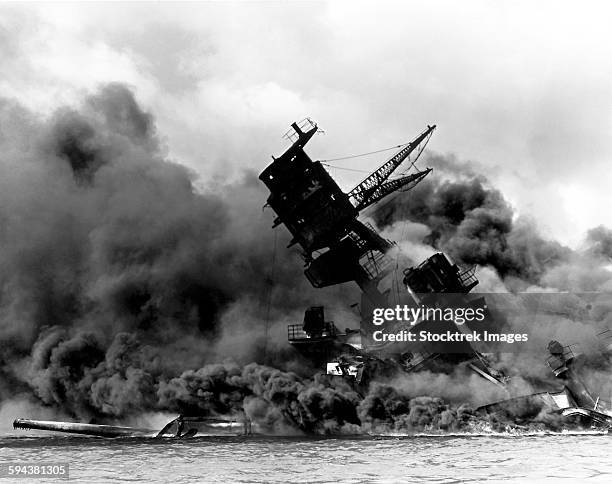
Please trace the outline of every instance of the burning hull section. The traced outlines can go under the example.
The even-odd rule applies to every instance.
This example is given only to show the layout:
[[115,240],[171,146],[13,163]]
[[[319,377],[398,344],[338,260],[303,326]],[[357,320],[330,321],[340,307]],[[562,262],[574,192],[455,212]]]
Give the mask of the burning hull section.
[[558,392],[544,392],[527,395],[489,404],[478,408],[477,412],[493,416],[502,421],[508,421],[528,424],[543,415],[548,415],[552,419],[556,418],[565,424],[571,423],[583,427],[593,427],[607,429],[612,428],[612,414],[599,411],[590,408],[580,407],[572,398],[570,393],[566,390]]

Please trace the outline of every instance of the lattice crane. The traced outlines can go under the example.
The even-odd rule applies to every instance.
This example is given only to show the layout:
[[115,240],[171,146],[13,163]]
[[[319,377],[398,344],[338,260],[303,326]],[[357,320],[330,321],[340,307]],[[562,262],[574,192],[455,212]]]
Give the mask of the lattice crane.
[[409,189],[415,186],[427,176],[432,170],[428,169],[388,181],[387,181],[393,173],[412,153],[416,151],[416,155],[411,164],[412,167],[421,154],[436,127],[436,125],[430,126],[412,141],[410,142],[375,171],[369,175],[358,185],[348,193],[349,198],[357,210],[360,211],[383,198],[387,195],[401,188],[405,187]]

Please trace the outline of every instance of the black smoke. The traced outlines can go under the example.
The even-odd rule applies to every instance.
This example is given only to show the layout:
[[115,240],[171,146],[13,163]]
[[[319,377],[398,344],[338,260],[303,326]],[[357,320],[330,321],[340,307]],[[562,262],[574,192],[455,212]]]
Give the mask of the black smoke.
[[[176,388],[174,379],[187,370],[230,358],[241,364],[256,361],[286,367],[305,367],[278,336],[288,323],[300,322],[305,306],[327,301],[343,301],[351,289],[315,292],[302,277],[302,261],[296,251],[284,250],[289,238],[283,230],[271,231],[272,213],[262,211],[267,194],[254,173],[245,173],[241,180],[225,184],[213,193],[195,189],[196,177],[189,169],[168,159],[151,115],[140,107],[131,91],[123,85],[112,84],[87,97],[79,106],[62,108],[46,116],[36,115],[8,99],[0,102],[0,345],[0,402],[22,394],[81,418],[118,417],[145,409],[175,408],[164,395]],[[222,411],[230,407],[221,405],[213,411]]]
[[457,163],[453,166],[446,158],[437,155],[429,158],[426,163],[434,168],[434,172],[410,192],[402,192],[373,212],[372,216],[380,228],[402,221],[416,222],[425,225],[430,230],[421,242],[448,254],[458,263],[467,266],[476,265],[493,267],[502,278],[513,277],[531,284],[537,283],[549,268],[569,258],[571,250],[554,241],[548,240],[541,236],[532,222],[524,218],[517,218],[516,213],[500,191],[492,186],[484,176],[476,174],[474,169],[468,164]]
[[[273,431],[296,429],[319,433],[353,432],[360,428],[461,430],[476,424],[472,410],[452,400],[457,392],[444,390],[446,380],[438,385],[441,394],[423,398],[423,383],[410,381],[411,389],[397,388],[387,382],[376,382],[361,396],[345,382],[323,376],[309,377],[312,368],[286,346],[286,325],[300,322],[305,307],[319,303],[342,315],[341,327],[352,322],[346,307],[357,300],[356,289],[348,286],[314,291],[305,280],[298,252],[285,249],[289,238],[284,229],[270,230],[272,214],[261,211],[267,194],[254,173],[245,173],[240,181],[222,183],[216,191],[196,190],[194,172],[168,158],[151,114],[142,109],[129,89],[114,83],[87,97],[79,106],[63,108],[41,117],[8,100],[0,101],[0,404],[18,397],[71,418],[95,422],[117,421],[149,411],[215,415],[244,411],[260,425]],[[430,177],[408,195],[397,197],[376,212],[376,220],[382,227],[404,219],[429,227],[424,242],[447,252],[459,262],[493,267],[503,279],[513,277],[528,284],[559,281],[567,271],[574,271],[572,251],[540,236],[531,223],[517,219],[501,193],[463,164],[453,178]],[[590,236],[600,255],[606,254],[604,236]]]

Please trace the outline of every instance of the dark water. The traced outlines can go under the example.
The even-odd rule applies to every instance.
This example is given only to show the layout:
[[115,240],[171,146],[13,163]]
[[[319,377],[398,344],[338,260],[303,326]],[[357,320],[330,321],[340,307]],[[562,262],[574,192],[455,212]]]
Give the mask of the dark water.
[[[82,437],[14,437],[0,438],[0,464],[11,462],[68,462],[72,482],[244,482],[336,482],[347,483],[370,482],[560,482],[612,482],[612,435],[590,434],[561,434],[563,435],[430,436],[304,439],[306,438],[206,437],[180,441],[126,438],[113,440]],[[67,482],[20,479],[0,482]]]

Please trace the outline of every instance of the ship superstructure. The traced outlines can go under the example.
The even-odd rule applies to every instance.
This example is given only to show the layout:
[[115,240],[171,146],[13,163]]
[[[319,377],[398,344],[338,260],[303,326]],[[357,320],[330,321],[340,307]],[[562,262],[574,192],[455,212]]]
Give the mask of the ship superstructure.
[[[415,187],[431,173],[431,168],[418,170],[416,163],[436,128],[431,124],[411,141],[400,147],[398,151],[348,193],[344,193],[319,161],[313,161],[303,149],[319,129],[317,125],[308,118],[299,123],[293,123],[287,138],[293,143],[284,153],[263,170],[259,177],[271,192],[266,203],[276,214],[273,227],[283,223],[292,235],[290,246],[297,244],[301,247],[306,266],[305,275],[314,287],[319,288],[353,281],[362,290],[360,330],[341,332],[331,321],[326,321],[324,307],[313,307],[306,310],[303,324],[289,325],[288,338],[290,343],[328,373],[348,376],[359,384],[367,382],[365,376],[396,371],[416,371],[422,369],[440,370],[466,361],[480,375],[500,384],[500,375],[486,365],[485,358],[466,344],[455,353],[441,352],[429,345],[421,345],[408,351],[405,344],[376,344],[371,337],[373,331],[372,310],[389,306],[389,290],[383,282],[390,272],[406,261],[393,242],[385,239],[369,224],[359,220],[360,212],[398,190],[406,191]],[[406,290],[402,296],[408,305],[426,304],[431,297],[441,294],[454,294],[465,302],[469,301],[467,294],[478,284],[473,268],[462,270],[443,253],[437,253],[417,266],[404,268],[403,281]],[[407,165],[401,176],[391,177],[399,168]],[[418,324],[409,330],[419,331]]]
[[[385,277],[407,261],[392,242],[381,237],[372,226],[359,220],[359,212],[398,190],[410,190],[431,173],[432,169],[418,170],[415,164],[437,126],[430,125],[348,193],[343,192],[319,161],[312,161],[303,148],[318,130],[315,123],[308,119],[294,124],[287,136],[293,144],[261,173],[260,178],[271,191],[267,203],[277,214],[274,225],[284,224],[293,236],[291,243],[301,245],[306,266],[305,275],[315,288],[355,281],[362,292],[360,329],[341,331],[325,317],[325,307],[317,306],[306,309],[303,324],[289,325],[288,342],[312,360],[322,371],[345,378],[358,388],[366,386],[371,379],[400,372],[416,372],[425,370],[451,373],[459,365],[507,391],[510,399],[481,407],[482,412],[502,412],[514,417],[527,400],[531,409],[542,409],[565,416],[583,418],[587,425],[612,426],[612,404],[598,395],[599,389],[588,389],[579,374],[580,360],[554,340],[549,346],[550,357],[547,361],[557,381],[562,383],[562,389],[520,396],[511,395],[507,386],[510,379],[491,365],[486,355],[477,351],[468,343],[442,348],[439,344],[392,342],[376,343],[372,335],[373,329],[372,312],[374,308],[385,308],[391,306],[391,291],[384,285]],[[487,307],[484,299],[469,295],[478,282],[474,268],[461,269],[443,253],[437,253],[417,265],[403,268],[403,302],[411,306],[426,305],[456,304],[466,307]],[[430,331],[470,330],[451,321],[436,321],[435,329],[427,320],[408,326],[399,323],[389,329],[417,332],[424,328]],[[399,178],[390,177],[407,159],[410,165]],[[611,361],[609,344],[602,353],[604,361]],[[610,341],[608,330],[605,340]]]

